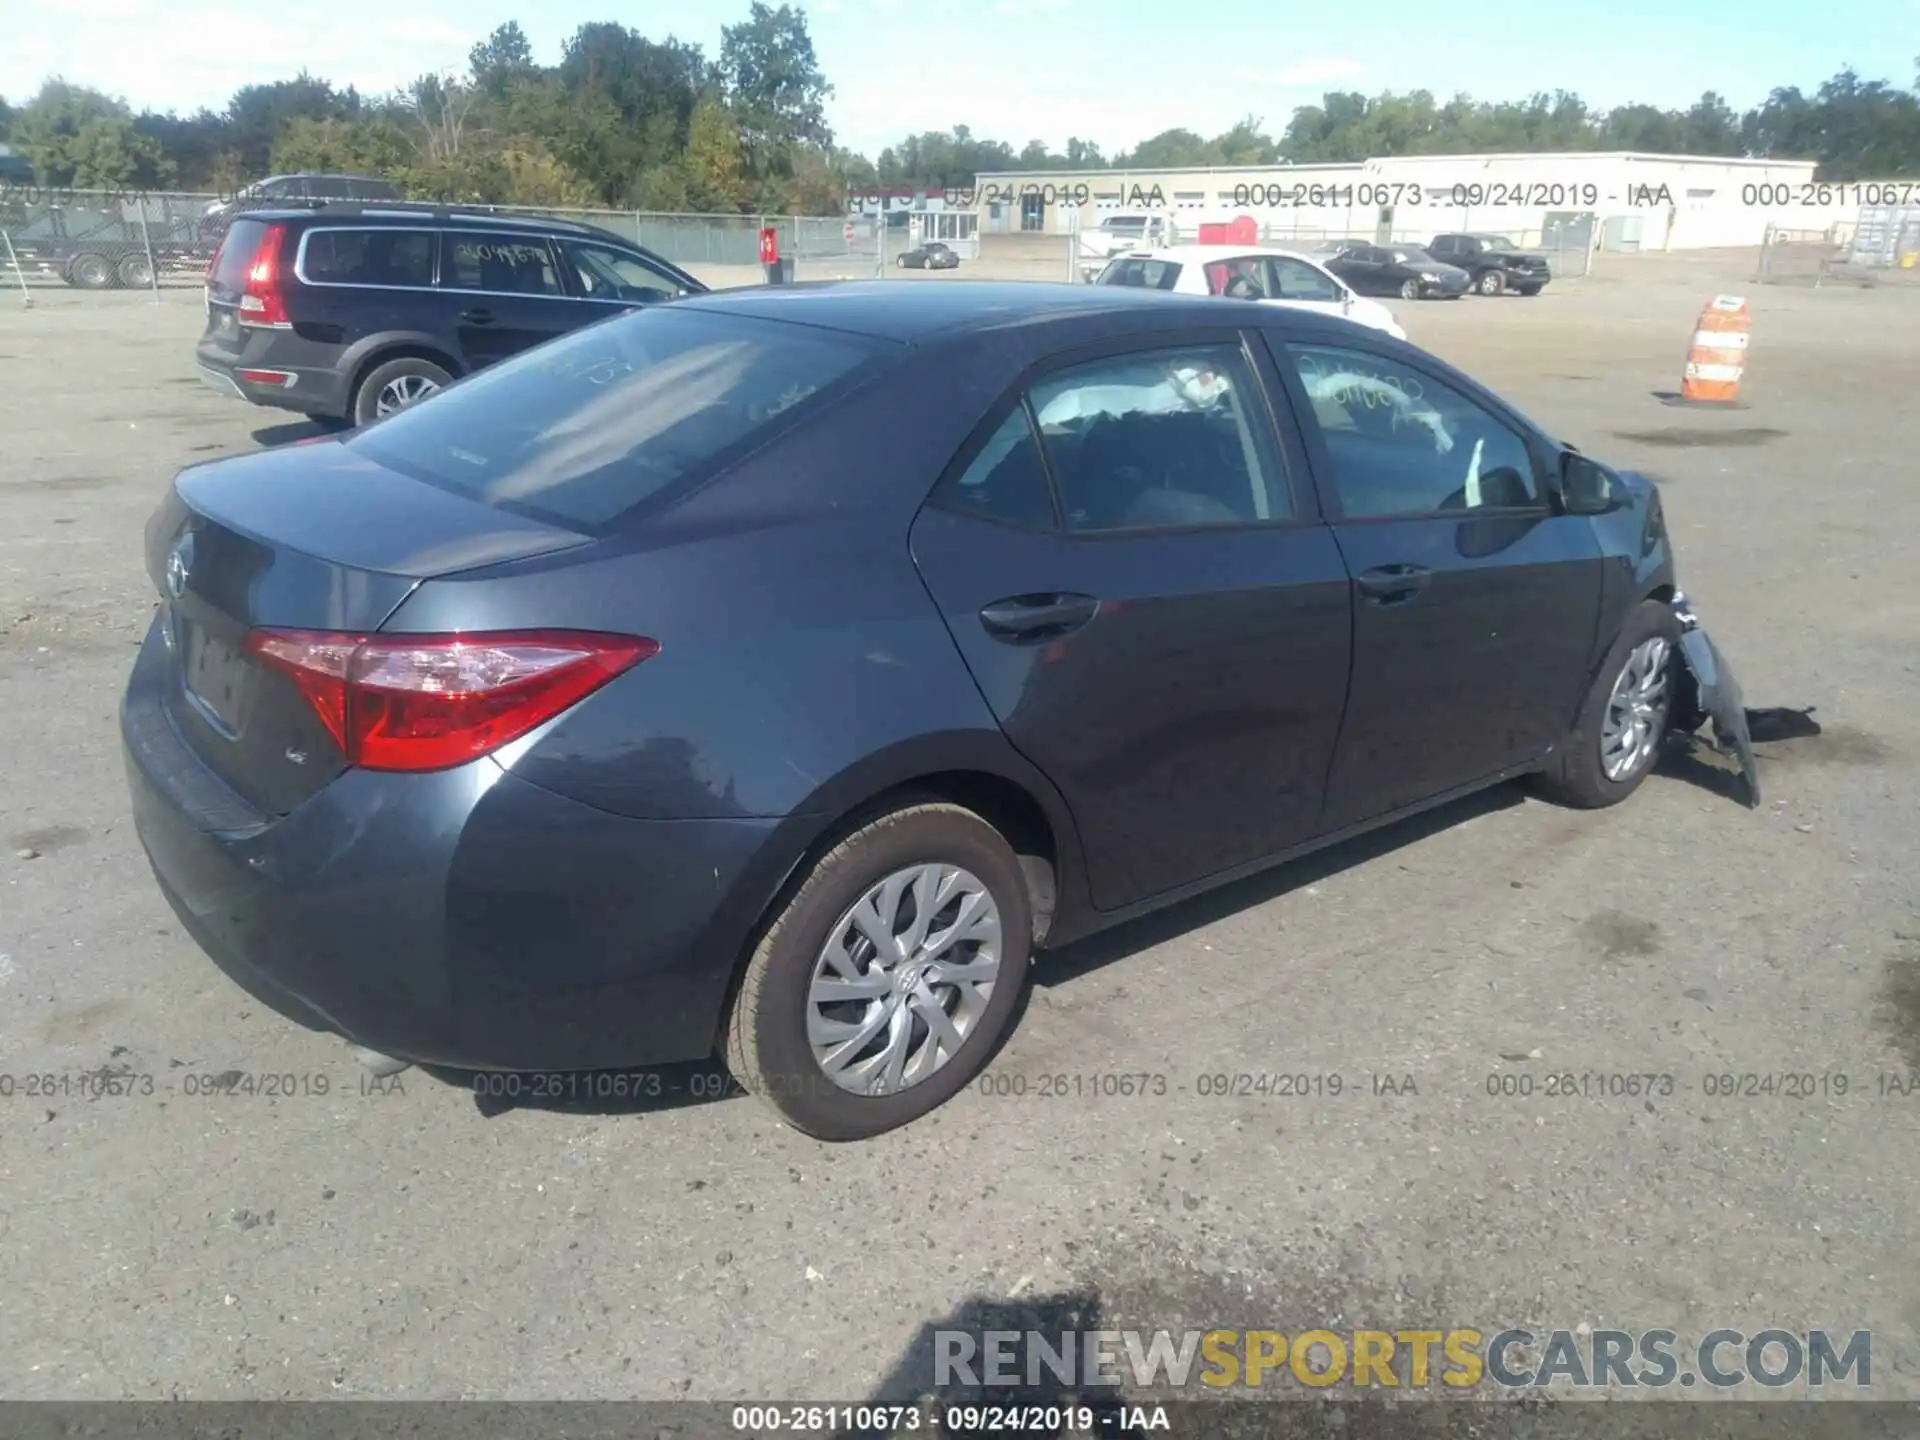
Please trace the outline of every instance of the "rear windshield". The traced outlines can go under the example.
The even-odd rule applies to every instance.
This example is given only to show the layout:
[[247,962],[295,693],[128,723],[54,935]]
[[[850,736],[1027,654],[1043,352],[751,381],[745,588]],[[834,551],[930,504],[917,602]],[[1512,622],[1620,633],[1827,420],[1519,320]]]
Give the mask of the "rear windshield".
[[477,501],[592,533],[682,480],[695,479],[740,457],[810,410],[809,402],[882,352],[878,341],[809,327],[660,306],[578,331],[488,369],[426,403],[399,412],[344,442],[382,465]]
[[244,288],[245,278],[266,228],[265,221],[238,218],[229,226],[218,254],[212,280],[213,286],[226,292]]
[[1099,283],[1104,284],[1163,290],[1172,290],[1177,282],[1182,268],[1178,262],[1139,258],[1128,258],[1114,261],[1100,274]]

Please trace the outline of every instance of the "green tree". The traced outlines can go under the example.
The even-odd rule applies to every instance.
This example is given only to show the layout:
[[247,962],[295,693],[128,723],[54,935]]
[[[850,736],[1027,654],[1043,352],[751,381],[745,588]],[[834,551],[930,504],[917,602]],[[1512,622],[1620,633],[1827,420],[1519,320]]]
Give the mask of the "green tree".
[[227,111],[229,146],[248,180],[262,178],[269,170],[273,146],[294,119],[355,118],[363,108],[359,93],[351,87],[342,91],[304,71],[296,79],[241,87],[231,99]]
[[33,167],[42,185],[88,189],[159,189],[172,181],[176,166],[151,136],[140,133],[126,104],[101,92],[55,78],[45,83],[37,94],[22,107],[11,123],[12,142]]
[[723,28],[719,70],[729,103],[738,119],[750,166],[760,175],[791,176],[794,150],[803,145],[829,146],[833,136],[825,118],[825,102],[834,93],[820,69],[803,11],[783,2],[777,9],[755,0],[745,22]]
[[752,179],[748,172],[737,123],[724,100],[716,93],[710,92],[699,100],[692,114],[683,164],[689,197],[701,209],[720,214],[740,211],[753,193]]
[[573,127],[568,145],[579,171],[594,183],[605,204],[619,207],[634,200],[637,177],[659,166],[677,163],[684,150],[693,108],[712,76],[700,49],[671,38],[658,44],[612,21],[583,24],[564,45],[557,77],[567,104],[587,107],[600,118],[594,125]]
[[474,45],[469,52],[469,65],[472,82],[483,92],[496,99],[502,97],[515,82],[532,76],[536,71],[531,45],[517,21],[510,20],[496,28],[487,39]]

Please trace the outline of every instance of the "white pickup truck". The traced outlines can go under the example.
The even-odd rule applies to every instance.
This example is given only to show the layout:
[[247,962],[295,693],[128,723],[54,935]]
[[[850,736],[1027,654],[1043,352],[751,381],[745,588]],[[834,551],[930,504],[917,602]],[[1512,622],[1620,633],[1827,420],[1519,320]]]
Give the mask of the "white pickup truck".
[[1138,250],[1156,249],[1175,244],[1178,229],[1170,216],[1143,213],[1107,214],[1096,226],[1078,230],[1078,262],[1083,278],[1091,280],[1114,256]]

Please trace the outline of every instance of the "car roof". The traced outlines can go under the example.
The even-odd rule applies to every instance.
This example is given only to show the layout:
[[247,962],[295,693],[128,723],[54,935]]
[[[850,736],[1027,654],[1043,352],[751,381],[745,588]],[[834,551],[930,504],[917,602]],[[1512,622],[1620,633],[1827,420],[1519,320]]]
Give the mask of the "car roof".
[[1135,258],[1186,263],[1202,263],[1210,260],[1261,257],[1287,257],[1312,261],[1312,257],[1301,252],[1280,247],[1253,245],[1210,245],[1192,244],[1133,251],[1117,258]]
[[436,224],[483,225],[557,233],[585,235],[615,240],[627,248],[638,250],[643,248],[619,235],[584,223],[492,211],[476,207],[457,207],[393,200],[359,202],[350,200],[278,205],[247,210],[246,219],[283,221],[349,219],[364,223],[406,225],[426,221]]
[[675,307],[811,325],[907,343],[1015,326],[1032,326],[1102,316],[1121,322],[1137,316],[1143,328],[1177,327],[1185,322],[1212,327],[1221,324],[1220,302],[1215,297],[1187,296],[1133,287],[1027,282],[961,281],[938,284],[908,284],[895,281],[855,281],[743,287],[675,300]]

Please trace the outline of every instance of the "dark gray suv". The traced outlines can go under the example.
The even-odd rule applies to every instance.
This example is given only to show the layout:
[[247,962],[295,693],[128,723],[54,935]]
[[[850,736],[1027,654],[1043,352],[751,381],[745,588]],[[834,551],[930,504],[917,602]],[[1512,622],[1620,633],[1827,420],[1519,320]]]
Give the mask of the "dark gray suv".
[[699,281],[657,256],[596,227],[487,211],[329,204],[319,208],[254,210],[234,219],[208,271],[206,329],[195,353],[202,376],[218,390],[256,404],[359,425],[404,407],[487,365],[604,317],[706,290]]

